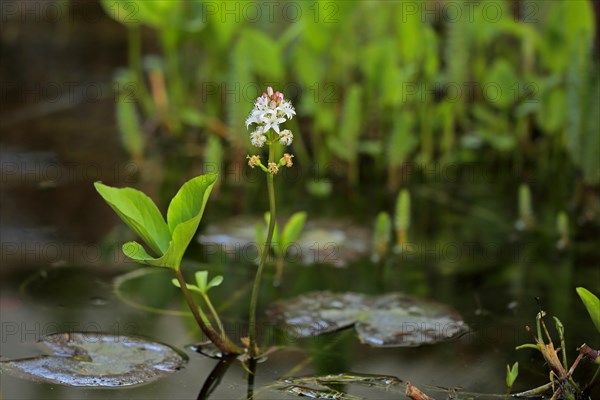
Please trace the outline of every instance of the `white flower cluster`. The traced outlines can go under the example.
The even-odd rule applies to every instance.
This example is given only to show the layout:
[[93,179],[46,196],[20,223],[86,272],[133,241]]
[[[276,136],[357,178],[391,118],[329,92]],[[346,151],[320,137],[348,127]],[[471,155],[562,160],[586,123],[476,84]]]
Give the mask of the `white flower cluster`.
[[252,144],[258,147],[262,147],[268,139],[266,135],[271,128],[279,135],[279,142],[287,146],[291,144],[293,139],[293,135],[288,129],[280,130],[279,125],[292,118],[296,113],[290,101],[286,100],[281,92],[273,92],[272,87],[268,87],[267,93],[263,93],[262,96],[257,98],[253,109],[246,121],[247,128],[252,124],[257,124],[256,130],[250,134]]

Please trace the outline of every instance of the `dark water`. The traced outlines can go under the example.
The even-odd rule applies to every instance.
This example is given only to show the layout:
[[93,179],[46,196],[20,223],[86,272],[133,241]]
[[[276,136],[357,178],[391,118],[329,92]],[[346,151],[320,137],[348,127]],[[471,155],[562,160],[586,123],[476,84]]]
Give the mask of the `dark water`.
[[[378,293],[398,290],[417,295],[427,296],[454,306],[462,313],[473,331],[454,341],[418,348],[378,349],[359,344],[352,330],[304,340],[278,331],[267,322],[261,323],[260,333],[264,341],[285,346],[258,366],[255,381],[255,398],[284,398],[286,394],[266,388],[282,377],[346,372],[392,375],[425,388],[459,388],[463,391],[481,393],[503,393],[505,364],[519,360],[522,369],[515,389],[525,389],[546,382],[547,372],[540,356],[531,350],[514,351],[514,346],[531,341],[524,329],[525,324],[533,325],[538,306],[534,298],[538,297],[549,314],[559,316],[565,326],[570,359],[576,356],[575,348],[584,342],[597,346],[598,336],[574,292],[574,286],[584,285],[592,288],[598,277],[598,269],[583,262],[575,266],[576,254],[552,254],[552,247],[533,242],[522,246],[514,245],[503,250],[504,256],[492,255],[502,264],[483,263],[483,255],[462,258],[460,262],[432,249],[422,260],[417,252],[411,259],[398,259],[387,266],[381,277],[369,259],[357,260],[347,267],[287,265],[284,285],[276,290],[270,285],[272,274],[266,276],[261,306],[265,306],[277,297],[289,297],[312,290],[355,291],[365,293]],[[44,335],[64,331],[75,331],[138,335],[169,344],[186,351],[190,359],[184,369],[159,381],[138,387],[117,390],[93,390],[30,382],[2,375],[3,398],[80,398],[87,395],[96,398],[196,398],[217,362],[192,352],[186,346],[201,339],[192,319],[184,316],[185,308],[178,291],[169,284],[169,271],[156,270],[121,285],[116,297],[113,286],[114,277],[137,267],[109,260],[88,265],[44,267],[34,271],[23,269],[5,273],[2,283],[2,358],[19,358],[38,354],[33,344]],[[213,291],[214,301],[222,311],[228,331],[234,337],[245,336],[247,308],[253,264],[236,255],[217,254],[196,244],[184,266],[185,270],[206,269],[225,276],[225,284]],[[234,362],[210,398],[245,398],[247,389],[247,374],[238,362]],[[398,392],[369,391],[363,387],[348,387],[350,393],[368,398],[398,398]],[[592,367],[582,364],[575,375],[583,380],[590,377]]]

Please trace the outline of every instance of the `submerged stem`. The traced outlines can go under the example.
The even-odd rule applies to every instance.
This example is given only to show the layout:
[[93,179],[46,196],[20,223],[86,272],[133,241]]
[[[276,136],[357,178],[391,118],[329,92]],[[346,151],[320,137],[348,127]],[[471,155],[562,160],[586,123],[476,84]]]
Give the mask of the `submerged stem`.
[[226,336],[221,336],[211,327],[206,324],[199,312],[199,310],[192,297],[185,280],[180,270],[178,268],[175,273],[181,289],[189,308],[193,315],[197,323],[205,335],[223,352],[229,354],[241,354],[242,350],[228,339]]
[[[267,181],[270,209],[270,215],[268,231],[264,249],[262,251],[254,282],[253,287],[250,305],[249,322],[249,351],[251,357],[256,357],[256,311],[262,274],[271,245],[276,219],[276,208],[274,184],[274,175],[271,173],[267,173]],[[274,154],[274,145],[269,145],[269,157],[268,161],[271,162]]]

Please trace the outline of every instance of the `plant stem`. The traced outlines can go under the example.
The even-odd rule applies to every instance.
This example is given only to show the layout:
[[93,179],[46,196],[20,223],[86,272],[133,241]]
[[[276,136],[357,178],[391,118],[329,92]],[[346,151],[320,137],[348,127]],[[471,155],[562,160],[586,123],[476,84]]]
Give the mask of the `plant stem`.
[[226,337],[221,337],[213,328],[208,326],[203,320],[187,286],[186,282],[180,270],[176,268],[176,277],[179,282],[182,292],[191,311],[197,323],[205,335],[223,352],[229,354],[241,354],[243,351]]
[[226,336],[224,328],[220,319],[207,294],[202,294],[203,298],[209,308],[210,311],[212,315],[216,322],[221,334],[221,336],[225,337]]
[[547,384],[525,391],[514,394],[513,393],[513,397],[523,397],[537,395],[542,394],[551,389],[553,384],[552,382],[547,383]]
[[[250,305],[249,322],[249,351],[252,358],[256,357],[256,313],[262,273],[268,256],[274,231],[276,216],[276,208],[274,184],[274,175],[271,173],[267,173],[267,181],[270,209],[270,215],[268,231],[264,249],[262,251],[254,282],[253,287]],[[269,144],[269,157],[268,161],[271,162],[274,155],[274,146]]]
[[274,286],[278,286],[281,284],[283,275],[283,271],[285,262],[285,259],[283,254],[279,254],[277,258],[276,267],[276,272],[275,277],[273,283]]

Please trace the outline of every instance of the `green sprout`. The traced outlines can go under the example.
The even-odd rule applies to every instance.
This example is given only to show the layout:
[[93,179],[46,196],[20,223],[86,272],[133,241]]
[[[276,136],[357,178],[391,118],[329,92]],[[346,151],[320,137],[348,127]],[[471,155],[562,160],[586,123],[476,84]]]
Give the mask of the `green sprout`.
[[559,239],[557,243],[557,248],[561,250],[567,248],[570,242],[569,224],[569,220],[567,214],[562,210],[557,216],[556,227],[559,235]]
[[506,375],[506,384],[509,394],[514,383],[518,376],[519,371],[518,370],[519,365],[516,361],[511,368],[507,363],[506,370],[507,370]]
[[400,191],[396,202],[395,217],[394,221],[396,232],[396,244],[395,251],[398,253],[402,252],[404,246],[408,239],[408,230],[410,226],[411,208],[410,192],[406,189]]
[[[98,192],[123,221],[140,237],[152,255],[146,249],[143,245],[134,241],[123,244],[122,250],[126,256],[140,263],[158,267],[168,268],[173,271],[188,305],[198,325],[206,336],[225,353],[242,353],[242,349],[233,343],[223,332],[217,333],[194,301],[180,269],[180,265],[184,254],[195,234],[202,217],[206,203],[217,178],[217,174],[207,174],[192,179],[185,183],[171,201],[167,213],[167,222],[163,217],[155,204],[147,195],[133,188],[115,188],[96,182],[95,187]],[[203,287],[205,292],[212,286],[199,284],[198,288]],[[213,286],[221,283],[213,279],[211,282]],[[213,318],[217,313],[212,310]],[[216,321],[220,324],[217,316]]]
[[373,247],[371,259],[375,263],[376,263],[384,259],[388,252],[391,238],[392,223],[389,214],[386,212],[380,212],[377,217],[375,225],[373,240]]
[[[204,301],[217,325],[222,336],[226,336],[223,325],[213,305],[208,296],[208,292],[211,288],[219,286],[223,281],[223,276],[219,275],[208,281],[208,271],[197,271],[195,274],[196,285],[190,284],[186,284],[189,291],[199,293]],[[209,319],[206,316],[201,307],[200,306],[199,311],[201,316],[207,325],[212,326]],[[172,279],[172,284],[181,289],[181,283],[176,279]]]
[[526,184],[521,184],[519,188],[518,202],[519,218],[516,224],[518,230],[530,230],[534,228],[535,224],[535,219],[532,206],[531,194],[529,186]]

